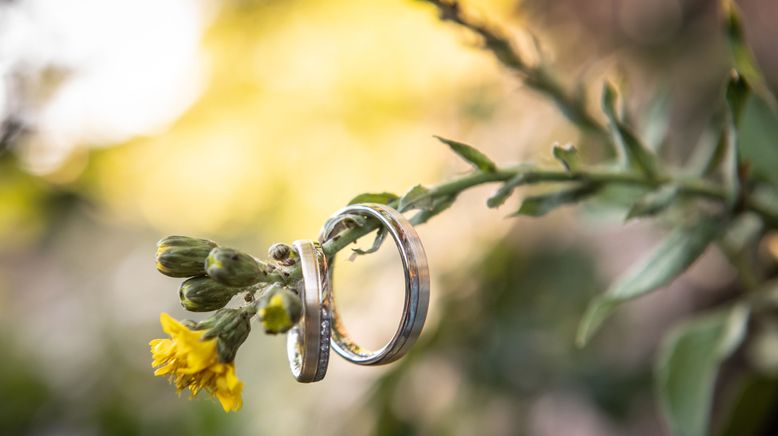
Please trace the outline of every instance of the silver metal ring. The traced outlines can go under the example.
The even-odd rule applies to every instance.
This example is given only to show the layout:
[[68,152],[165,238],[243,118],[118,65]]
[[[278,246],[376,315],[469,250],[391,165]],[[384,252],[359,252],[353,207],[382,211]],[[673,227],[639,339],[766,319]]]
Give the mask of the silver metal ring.
[[[350,338],[338,314],[333,297],[332,306],[332,317],[333,325],[331,345],[335,352],[352,363],[363,365],[378,365],[390,363],[402,357],[415,342],[420,334],[425,321],[428,308],[430,285],[427,259],[419,236],[409,221],[393,208],[381,204],[365,203],[351,205],[335,213],[324,226],[319,239],[322,243],[330,239],[338,228],[338,224],[347,220],[355,215],[365,216],[376,219],[392,237],[400,253],[405,277],[405,297],[402,318],[397,330],[391,340],[380,349],[373,351],[362,348]],[[332,289],[334,258],[333,254],[327,275],[330,289]]]
[[304,383],[320,381],[325,376],[329,360],[330,349],[331,317],[331,294],[329,290],[327,261],[319,243],[305,240],[297,240],[292,245],[298,255],[303,278],[298,286],[299,293],[302,303],[302,316],[298,324],[289,330],[287,337],[287,353],[292,374],[297,381]]

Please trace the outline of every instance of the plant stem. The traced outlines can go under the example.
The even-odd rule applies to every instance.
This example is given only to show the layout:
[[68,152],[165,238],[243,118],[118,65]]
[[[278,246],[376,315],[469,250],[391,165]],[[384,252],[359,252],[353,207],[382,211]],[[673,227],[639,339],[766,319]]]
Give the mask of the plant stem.
[[[523,177],[523,184],[528,185],[549,182],[592,182],[600,184],[637,186],[654,189],[667,184],[678,186],[681,193],[687,196],[700,198],[722,203],[726,201],[726,194],[722,188],[711,182],[701,179],[688,179],[665,176],[657,178],[648,178],[640,173],[628,171],[601,170],[593,171],[573,171],[541,169],[524,165],[519,165],[498,169],[493,172],[476,171],[430,188],[428,194],[432,199],[455,196],[466,190],[476,186],[498,182],[505,182],[519,175]],[[351,228],[340,232],[336,237],[325,242],[322,247],[327,259],[332,259],[337,253],[362,237],[377,229],[380,224],[369,219],[364,226]],[[757,213],[768,227],[778,228],[778,214],[752,197],[744,204],[744,209]],[[290,282],[299,279],[302,275],[298,264],[270,274],[270,281]],[[398,207],[396,201],[389,206]]]
[[454,0],[423,0],[438,8],[441,20],[455,23],[479,35],[483,40],[485,49],[489,50],[502,65],[518,74],[522,79],[526,86],[549,97],[557,106],[566,118],[584,131],[593,134],[600,139],[611,140],[607,128],[588,110],[583,94],[576,95],[567,89],[548,66],[542,63],[535,65],[529,65],[523,58],[503,32],[498,29],[477,21],[463,14],[459,3]]
[[[609,153],[613,154],[617,147],[607,127],[600,122],[587,107],[584,96],[569,91],[546,64],[529,65],[502,31],[470,18],[463,14],[459,3],[455,0],[423,0],[437,7],[442,20],[455,23],[468,29],[481,37],[485,48],[493,54],[501,64],[518,74],[527,86],[549,97],[567,118],[583,131],[594,134],[606,147]],[[521,175],[521,185],[549,182],[580,182],[604,185],[631,185],[654,189],[664,185],[676,185],[682,195],[726,203],[727,195],[723,188],[707,180],[675,177],[665,175],[649,177],[637,172],[609,170],[582,171],[546,170],[523,165],[519,165],[495,170],[491,172],[477,171],[431,188],[427,194],[432,200],[453,197],[472,187],[488,183],[505,182]],[[323,244],[323,250],[328,259],[332,259],[342,249],[378,228],[379,224],[373,220],[368,220],[365,225],[345,230]],[[768,227],[778,228],[778,212],[752,197],[744,198],[742,209],[757,213]],[[270,275],[270,280],[288,282],[299,279],[301,274],[299,265],[279,269]],[[428,211],[424,221],[441,211]],[[388,204],[397,209],[399,201]]]

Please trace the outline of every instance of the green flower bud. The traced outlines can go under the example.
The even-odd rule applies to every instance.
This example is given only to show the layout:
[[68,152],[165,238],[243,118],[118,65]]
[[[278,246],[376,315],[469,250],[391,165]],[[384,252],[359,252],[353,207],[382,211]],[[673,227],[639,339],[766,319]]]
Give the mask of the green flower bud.
[[217,349],[220,362],[227,363],[234,361],[237,352],[239,348],[244,342],[248,336],[251,330],[250,321],[250,315],[245,313],[241,313],[240,317],[236,317],[236,322],[232,324],[232,328],[221,333],[218,337]]
[[299,296],[291,290],[274,283],[266,291],[259,301],[258,306],[258,314],[262,325],[266,333],[273,334],[283,333],[289,330],[300,320],[302,313],[302,304]]
[[218,245],[210,240],[194,238],[183,236],[169,236],[157,242],[156,263],[156,267],[161,273],[171,277],[191,277],[201,275],[205,273],[204,263],[210,251]]
[[241,289],[225,286],[207,276],[197,276],[189,279],[183,282],[179,289],[179,295],[181,304],[185,309],[195,312],[207,312],[223,308]]
[[260,267],[258,262],[252,256],[234,249],[217,247],[212,249],[205,262],[206,273],[215,280],[227,286],[239,287],[243,287],[252,285],[267,278],[266,272]]
[[240,346],[244,343],[250,332],[250,320],[253,314],[253,310],[246,310],[249,308],[245,307],[240,309],[221,309],[215,312],[213,316],[199,323],[201,329],[207,328],[208,332],[203,337],[204,339],[217,338],[217,350],[220,362],[227,363],[234,361],[237,352]]

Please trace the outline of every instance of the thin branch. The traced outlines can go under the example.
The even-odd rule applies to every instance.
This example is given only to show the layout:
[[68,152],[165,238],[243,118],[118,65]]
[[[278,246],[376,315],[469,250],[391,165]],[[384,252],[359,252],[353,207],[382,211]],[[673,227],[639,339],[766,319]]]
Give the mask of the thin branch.
[[[455,196],[471,188],[485,184],[508,181],[520,175],[523,180],[522,186],[550,182],[590,182],[600,184],[638,186],[650,189],[655,189],[663,185],[672,185],[677,186],[681,194],[690,197],[705,199],[724,204],[728,196],[720,186],[703,179],[674,178],[669,176],[658,178],[649,178],[637,172],[614,171],[602,170],[569,172],[562,170],[539,169],[525,165],[519,165],[500,169],[493,172],[476,171],[430,188],[428,195],[433,199]],[[330,259],[337,253],[379,227],[378,223],[368,220],[364,226],[351,228],[343,231],[323,244],[324,253]],[[744,209],[756,213],[769,227],[778,228],[778,213],[752,197],[746,202]],[[301,274],[299,264],[288,267],[280,267],[269,275],[269,280],[284,283],[300,280]],[[397,200],[389,205],[397,208]]]
[[528,87],[551,98],[566,117],[584,131],[592,133],[596,136],[610,141],[608,132],[605,126],[589,111],[583,98],[567,90],[563,84],[552,74],[552,70],[543,64],[531,65],[524,60],[521,55],[503,32],[496,28],[477,21],[463,13],[459,3],[454,0],[422,0],[437,7],[441,20],[452,22],[464,27],[477,34],[483,39],[484,48],[488,50],[496,57],[499,62],[509,69],[517,73]]

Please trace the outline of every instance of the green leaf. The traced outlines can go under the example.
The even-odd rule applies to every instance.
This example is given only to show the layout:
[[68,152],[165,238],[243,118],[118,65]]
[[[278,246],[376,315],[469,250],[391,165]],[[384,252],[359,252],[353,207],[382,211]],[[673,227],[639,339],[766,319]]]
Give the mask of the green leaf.
[[638,217],[645,217],[655,215],[663,211],[673,204],[679,193],[679,188],[675,185],[665,185],[658,189],[650,192],[640,197],[631,207],[627,214],[626,221]]
[[434,216],[449,208],[456,200],[456,195],[451,195],[453,196],[441,197],[434,200],[432,208],[428,210],[422,210],[415,215],[410,220],[411,224],[415,226],[424,223]]
[[449,146],[454,152],[477,169],[486,172],[492,172],[496,171],[496,164],[484,154],[475,148],[469,145],[437,136],[435,138]]
[[773,187],[778,188],[778,147],[775,139],[778,138],[778,114],[772,111],[762,99],[748,99],[739,128],[739,141],[741,157],[741,161],[750,163],[749,175],[754,179],[768,181]]
[[746,41],[741,18],[738,8],[732,0],[723,0],[722,5],[724,14],[724,28],[732,59],[733,66],[749,85],[751,89],[769,104],[772,110],[776,110],[776,99],[767,86],[763,76],[760,71],[752,51]]
[[525,174],[520,173],[519,174],[510,179],[503,184],[491,197],[487,199],[487,206],[490,208],[496,208],[502,205],[512,194],[515,188],[523,184],[526,180]]
[[358,255],[364,255],[373,253],[379,250],[387,234],[385,227],[378,228],[378,230],[371,248],[364,250],[357,248],[351,250]]
[[399,199],[398,211],[403,212],[413,209],[430,210],[433,206],[433,199],[428,189],[421,185],[416,185]]
[[675,329],[664,341],[660,350],[655,376],[661,407],[672,433],[677,436],[703,436],[708,434],[709,420],[713,394],[719,365],[740,345],[745,335],[749,312],[745,306],[736,305],[730,308],[691,320]]
[[722,163],[722,172],[727,204],[730,208],[734,208],[740,196],[739,160],[738,143],[738,135],[731,111],[728,108],[725,127],[723,134],[723,138],[724,151]]
[[593,213],[597,216],[602,217],[610,217],[615,220],[624,219],[626,213],[634,204],[636,199],[646,195],[649,191],[644,186],[613,184],[605,183],[591,199],[587,200],[585,207],[586,213]]
[[733,71],[727,84],[725,96],[728,107],[732,114],[735,126],[739,125],[740,119],[749,97],[751,93],[747,82],[735,71]]
[[587,343],[602,324],[620,304],[643,295],[668,284],[685,270],[701,256],[709,244],[718,234],[719,222],[713,218],[707,217],[691,225],[678,226],[650,253],[617,279],[603,295],[594,299],[589,305],[579,326],[576,343],[582,347]]
[[658,164],[654,155],[641,143],[628,126],[621,122],[615,111],[616,92],[612,85],[606,82],[603,87],[601,103],[603,111],[608,119],[611,133],[613,141],[622,160],[631,166],[634,166],[649,178],[656,178],[658,174]]
[[400,198],[395,194],[387,192],[383,192],[381,193],[366,193],[360,194],[353,198],[347,205],[351,205],[361,203],[373,203],[382,204],[386,205]]
[[670,114],[671,94],[668,87],[661,87],[643,112],[643,116],[641,119],[641,128],[639,134],[648,149],[656,153],[660,152],[665,142],[670,122]]
[[739,136],[737,127],[750,92],[748,86],[738,74],[729,79],[726,91],[726,111],[721,143],[723,147],[722,160],[722,169],[724,185],[727,196],[727,205],[733,209],[741,195],[739,169],[740,164],[739,151]]
[[739,189],[738,171],[739,161],[739,134],[737,130],[741,116],[746,106],[750,92],[748,86],[735,71],[727,83],[725,95],[725,110],[713,117],[715,127],[720,130],[717,141],[706,157],[701,175],[709,176],[720,170],[723,174],[726,189],[728,187],[728,205],[733,206]]
[[561,147],[555,144],[552,151],[553,155],[565,168],[569,172],[577,171],[580,166],[580,157],[577,150],[572,144],[565,147]]
[[528,197],[523,200],[519,210],[511,216],[523,215],[534,216],[542,216],[556,208],[564,205],[577,202],[594,193],[599,187],[599,185],[593,184],[584,184],[575,187],[537,196]]

